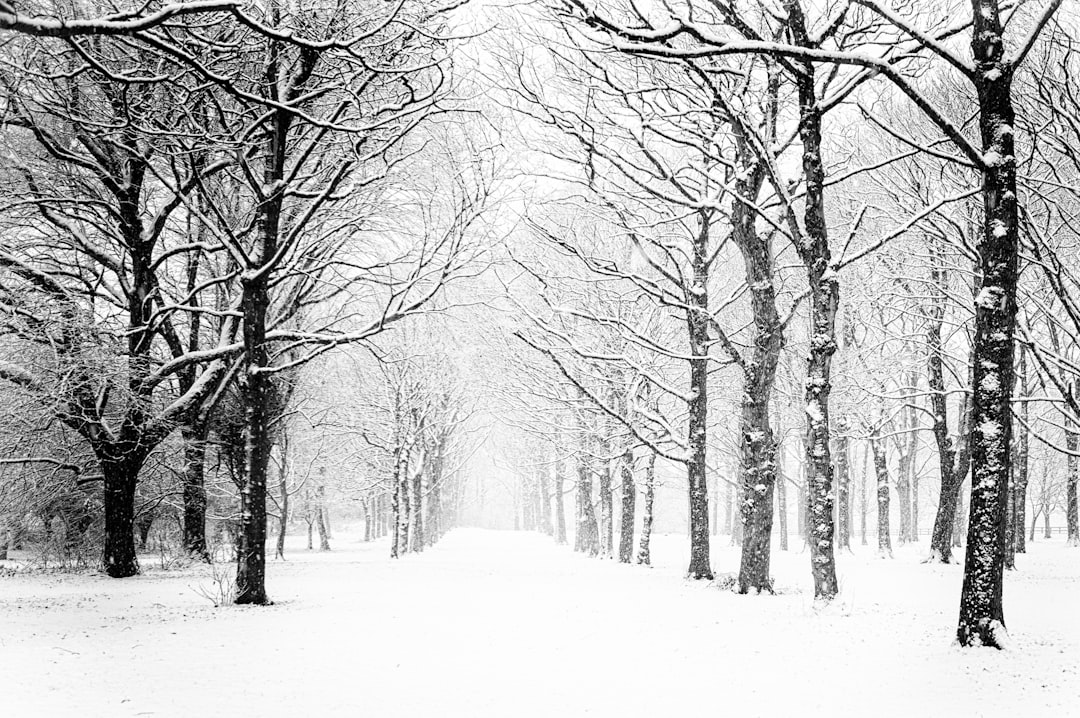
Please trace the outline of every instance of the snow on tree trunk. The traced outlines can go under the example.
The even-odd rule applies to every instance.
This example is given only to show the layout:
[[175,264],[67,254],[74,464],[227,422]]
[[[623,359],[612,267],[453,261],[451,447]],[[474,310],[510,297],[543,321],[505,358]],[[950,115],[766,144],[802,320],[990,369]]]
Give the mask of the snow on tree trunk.
[[889,517],[890,505],[889,479],[886,452],[882,440],[878,438],[875,430],[875,436],[870,439],[877,482],[878,553],[880,558],[892,558]]
[[[710,546],[707,474],[708,363],[709,329],[708,291],[686,291],[688,310],[686,314],[690,354],[690,399],[688,403],[688,456],[687,465],[691,554],[687,573],[690,578],[711,580],[713,576],[710,560]],[[698,235],[694,242],[691,263],[693,275],[691,288],[705,288],[708,278],[709,225],[707,217],[701,217]]]
[[731,219],[734,241],[743,258],[746,281],[750,294],[753,323],[753,343],[749,359],[743,363],[743,392],[740,411],[742,509],[741,514],[743,538],[738,585],[739,593],[772,591],[770,572],[771,535],[774,515],[774,495],[777,477],[777,446],[770,420],[769,410],[777,368],[784,342],[782,325],[777,311],[771,233],[757,233],[757,213],[746,200],[755,200],[760,193],[766,173],[764,157],[750,163],[754,156],[738,122],[733,122],[739,158],[753,168],[736,179],[737,199],[733,200]]
[[836,318],[839,301],[839,278],[831,263],[824,204],[824,171],[821,153],[821,110],[817,102],[814,72],[808,62],[805,73],[798,77],[800,112],[799,133],[803,144],[802,158],[805,186],[805,244],[799,250],[807,270],[810,293],[810,334],[805,390],[807,424],[805,441],[808,508],[808,534],[815,599],[829,600],[838,593],[834,556],[833,467],[830,452],[829,407],[832,359],[837,347],[835,338]]
[[[1067,429],[1065,434],[1067,451],[1066,500],[1067,545],[1071,547],[1080,546],[1080,520],[1078,520],[1078,493],[1077,486],[1080,475],[1080,458],[1076,455],[1080,447],[1080,434],[1073,430],[1076,426],[1075,422],[1070,419],[1066,422]],[[1037,516],[1033,518],[1031,537],[1034,538],[1034,520]]]
[[644,501],[642,527],[637,558],[637,564],[651,565],[650,548],[651,534],[654,515],[655,481],[655,467],[656,453],[650,450],[648,454],[645,471],[644,488]]
[[623,455],[621,465],[620,520],[620,534],[618,560],[622,563],[631,563],[633,558],[633,545],[635,521],[636,497],[636,490],[633,473],[634,465],[633,449],[627,447]]
[[[400,456],[401,448],[397,447],[392,462],[391,491],[390,500],[389,525],[385,529],[391,532],[391,558],[397,558],[403,553],[405,548],[400,541],[402,518],[401,486],[402,460]],[[309,537],[309,549],[311,548]]]
[[975,302],[975,334],[973,352],[972,485],[964,577],[957,634],[960,645],[1003,647],[1005,627],[1002,598],[1007,494],[1012,424],[1010,401],[1014,370],[1014,334],[1018,255],[1018,221],[1013,127],[1015,123],[1011,94],[1013,67],[1005,60],[998,0],[972,0],[973,16],[972,50],[975,63],[975,79],[980,111],[979,122],[983,151],[982,193],[984,206],[982,236],[978,246],[980,285]]
[[[1077,456],[1077,452],[1080,448],[1080,435],[1075,431],[1077,422],[1069,417],[1066,421],[1065,440],[1065,450],[1069,452],[1065,457],[1065,522],[1068,532],[1065,543],[1070,546],[1080,546],[1080,520],[1077,509],[1077,480],[1080,475],[1080,460]],[[1031,520],[1031,538],[1035,538],[1035,521]]]

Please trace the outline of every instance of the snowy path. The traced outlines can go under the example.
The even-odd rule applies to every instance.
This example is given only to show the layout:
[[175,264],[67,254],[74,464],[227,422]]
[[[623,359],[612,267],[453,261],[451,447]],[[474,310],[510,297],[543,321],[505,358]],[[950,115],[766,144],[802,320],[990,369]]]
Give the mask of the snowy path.
[[[819,616],[809,604],[804,552],[777,553],[774,570],[781,596],[742,597],[680,578],[685,538],[657,537],[655,570],[584,559],[536,535],[459,529],[429,552],[393,563],[385,558],[386,546],[340,538],[329,555],[294,550],[290,561],[270,565],[268,585],[275,607],[215,609],[192,589],[210,584],[205,566],[176,573],[152,569],[153,558],[143,558],[146,575],[122,582],[95,576],[22,576],[0,579],[0,716],[411,716],[515,717],[724,715],[755,716],[1080,716],[1080,554],[1055,543],[1035,544],[1007,586],[1007,613],[1016,649],[1010,652],[964,651],[951,646],[960,567],[920,566],[916,547],[885,563],[865,554],[843,557],[844,601]],[[733,549],[717,544],[713,566],[728,571],[737,564]],[[244,670],[244,662],[254,658],[257,671]]]

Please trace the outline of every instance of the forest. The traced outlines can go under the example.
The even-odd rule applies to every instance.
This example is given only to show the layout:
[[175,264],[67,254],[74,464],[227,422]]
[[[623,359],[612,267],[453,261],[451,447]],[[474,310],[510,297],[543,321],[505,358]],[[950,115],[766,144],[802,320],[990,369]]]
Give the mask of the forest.
[[[119,661],[137,636],[198,622],[174,656],[205,701],[222,700],[213,656],[254,693],[239,704],[193,703],[180,682],[141,661],[123,665],[136,683],[159,681],[173,692],[139,694],[145,714],[286,713],[256,693],[268,655],[325,666],[310,679],[324,713],[355,715],[342,662],[358,660],[393,686],[372,701],[384,715],[631,715],[704,710],[715,643],[733,640],[721,672],[736,685],[725,704],[749,715],[1015,714],[1019,685],[1046,679],[1018,706],[1032,715],[1069,715],[1080,670],[1080,519],[1080,9],[1062,0],[0,0],[0,668],[10,660],[29,715],[124,715],[121,683],[71,688],[49,650]],[[484,654],[486,640],[538,677],[578,689],[522,705],[518,677],[481,681],[481,697],[466,692],[460,659]],[[877,643],[902,632],[901,667],[929,655],[928,694],[908,696],[897,666],[872,673],[887,644],[851,650],[865,620]],[[676,654],[674,635],[691,653],[661,672],[681,703],[638,703],[608,687]],[[848,665],[900,702],[882,707],[868,684],[841,710],[829,709],[825,665]],[[771,706],[763,671],[784,681],[809,661],[801,702]],[[601,670],[571,650],[596,632]],[[243,655],[246,636],[267,632],[281,640]],[[523,631],[542,657],[535,661],[502,631]],[[120,641],[106,622],[147,624]],[[325,649],[301,648],[309,619]],[[199,653],[209,636],[233,653]],[[405,672],[432,687],[414,696]]]

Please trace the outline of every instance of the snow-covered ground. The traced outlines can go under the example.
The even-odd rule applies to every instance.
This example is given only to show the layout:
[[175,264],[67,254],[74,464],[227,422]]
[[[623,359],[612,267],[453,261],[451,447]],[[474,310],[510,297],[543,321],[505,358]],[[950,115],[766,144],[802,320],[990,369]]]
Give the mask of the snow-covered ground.
[[[534,534],[459,529],[425,554],[390,562],[385,543],[364,544],[340,534],[330,554],[292,550],[288,561],[270,564],[268,586],[276,606],[214,608],[203,595],[213,584],[207,566],[163,572],[148,555],[143,577],[118,581],[95,575],[18,575],[0,579],[0,716],[181,716],[193,718],[264,716],[517,717],[620,716],[906,716],[1068,717],[1080,714],[1080,551],[1058,542],[1035,542],[1007,579],[1006,614],[1012,650],[962,650],[952,645],[961,567],[920,565],[924,545],[900,550],[893,561],[878,560],[870,550],[842,556],[842,599],[820,613],[812,605],[806,552],[774,552],[778,596],[741,596],[680,577],[687,549],[684,536],[657,536],[652,569],[587,559]],[[718,538],[712,561],[717,572],[735,570],[738,554]]]

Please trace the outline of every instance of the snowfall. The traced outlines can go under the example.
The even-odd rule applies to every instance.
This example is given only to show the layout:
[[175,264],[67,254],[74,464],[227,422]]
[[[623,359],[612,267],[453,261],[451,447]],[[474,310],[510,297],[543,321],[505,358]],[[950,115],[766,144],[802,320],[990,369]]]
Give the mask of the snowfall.
[[[12,572],[17,560],[0,566],[0,716],[177,716],[207,718],[218,716],[449,716],[453,717],[684,716],[986,716],[1080,716],[1080,552],[1059,540],[1035,541],[1006,580],[1006,617],[1010,634],[1010,650],[960,649],[953,642],[962,567],[922,564],[926,543],[902,547],[890,561],[861,546],[840,556],[841,597],[825,609],[814,607],[806,551],[773,552],[777,596],[738,596],[714,583],[690,582],[681,575],[688,549],[685,536],[655,536],[653,568],[585,558],[532,533],[457,529],[424,553],[390,561],[386,542],[365,543],[339,530],[331,552],[306,552],[299,543],[267,567],[271,607],[213,607],[214,569],[201,564],[176,570],[150,554],[142,557],[143,576],[119,581],[93,573]],[[720,573],[737,568],[738,551],[718,536],[713,547],[713,568]]]

